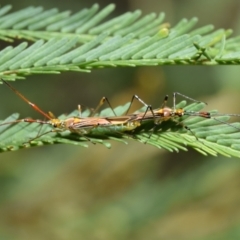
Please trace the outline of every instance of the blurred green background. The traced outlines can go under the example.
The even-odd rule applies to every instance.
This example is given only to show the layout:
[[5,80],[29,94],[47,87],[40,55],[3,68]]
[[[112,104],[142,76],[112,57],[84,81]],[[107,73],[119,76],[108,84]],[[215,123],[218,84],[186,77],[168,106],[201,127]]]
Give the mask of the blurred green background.
[[[129,145],[113,142],[110,150],[101,145],[89,145],[89,149],[68,145],[60,145],[40,147],[13,152],[1,153],[0,160],[0,239],[22,240],[29,239],[39,240],[46,239],[70,240],[81,239],[93,240],[144,239],[184,239],[199,240],[240,239],[240,159],[217,157],[203,157],[195,151],[172,153],[129,140]],[[131,99],[133,94],[138,94],[142,99],[156,107],[160,106],[165,95],[177,91],[196,99],[208,102],[208,109],[217,109],[221,112],[240,113],[239,103],[240,99],[240,66],[219,66],[215,67],[199,66],[160,66],[154,67],[125,68],[94,70],[90,73],[64,73],[60,75],[29,76],[26,81],[12,83],[16,88],[46,111],[51,110],[56,115],[71,112],[80,103],[94,108],[102,96],[108,96],[113,106],[123,104]],[[162,11],[166,13],[166,21],[174,25],[183,18],[199,17],[199,26],[214,24],[216,28],[233,28],[235,37],[240,34],[240,2],[236,0],[154,0],[150,1],[136,0],[111,1],[98,0],[101,7],[113,2],[117,4],[116,10],[111,16],[118,15],[130,10],[142,9],[143,14]],[[20,112],[22,117],[30,116],[36,118],[42,118],[4,86],[0,86],[0,120],[15,112]],[[46,9],[58,7],[61,11],[71,9],[74,13],[84,7],[90,7],[95,1],[76,1],[72,0],[64,1],[18,1],[10,2],[16,10],[32,5],[37,6],[41,5]],[[9,4],[8,0],[2,0],[1,5]],[[6,43],[1,42],[1,50]],[[136,104],[136,108],[141,106]]]

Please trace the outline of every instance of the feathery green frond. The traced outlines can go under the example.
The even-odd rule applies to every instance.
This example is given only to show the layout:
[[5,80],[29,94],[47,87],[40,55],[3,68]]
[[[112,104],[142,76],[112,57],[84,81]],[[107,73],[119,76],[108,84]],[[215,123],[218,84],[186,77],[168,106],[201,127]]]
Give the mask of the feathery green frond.
[[[223,58],[225,63],[230,63],[226,59],[226,55],[231,57],[232,62],[233,53],[223,54],[223,44],[219,46],[219,51],[216,51],[216,56],[221,56],[221,59],[211,59],[211,55],[206,53],[205,49],[200,46],[203,37],[199,36],[192,36],[187,35],[177,36],[173,33],[166,37],[162,37],[161,33],[151,37],[146,37],[136,40],[133,39],[134,34],[130,34],[124,37],[118,36],[107,39],[107,33],[103,33],[88,43],[84,44],[80,46],[76,46],[78,38],[64,38],[58,39],[54,38],[46,42],[39,40],[30,46],[25,42],[15,47],[8,46],[0,52],[0,77],[7,79],[23,78],[25,76],[31,74],[57,74],[64,71],[77,71],[88,72],[93,68],[113,67],[124,66],[132,67],[139,66],[148,66],[172,64],[213,64],[223,63]],[[203,61],[202,57],[206,58]],[[226,41],[223,42],[225,46]]]
[[[94,147],[93,143],[101,143],[107,147],[111,147],[110,140],[120,141],[126,143],[131,139],[145,144],[149,144],[172,152],[182,150],[186,151],[190,147],[205,155],[211,155],[216,156],[219,154],[229,157],[233,156],[240,157],[240,143],[239,139],[240,133],[240,123],[232,123],[228,125],[215,120],[225,121],[229,120],[229,116],[220,116],[209,119],[198,117],[185,117],[162,121],[157,127],[152,120],[142,122],[141,126],[132,131],[122,133],[111,127],[96,127],[92,129],[91,133],[85,136],[68,132],[70,131],[56,132],[52,132],[36,138],[39,134],[39,128],[42,134],[51,130],[51,126],[34,123],[26,123],[22,122],[16,124],[0,126],[0,145],[1,151],[5,151],[16,150],[22,148],[51,144],[65,143],[77,145],[85,147]],[[200,111],[205,105],[201,103],[195,103],[184,107],[189,111]],[[120,115],[124,113],[130,104],[128,103],[113,110]],[[108,108],[102,111],[99,116],[111,116],[112,110]],[[14,114],[1,123],[17,120],[19,114]],[[59,119],[65,119],[71,116],[78,116],[78,112],[76,111],[67,116],[60,116]],[[176,106],[179,108],[186,105],[186,101],[183,101]],[[84,118],[89,115],[89,110],[83,113]],[[190,130],[183,127],[187,126]],[[28,141],[34,138],[31,142]]]
[[10,40],[16,37],[36,41],[31,46],[26,41],[15,47],[9,46],[4,49],[0,50],[0,75],[7,79],[21,78],[26,75],[50,73],[57,74],[63,71],[88,71],[93,68],[127,66],[149,66],[175,64],[195,65],[239,64],[240,56],[240,37],[228,38],[232,34],[231,30],[220,29],[213,31],[213,26],[209,25],[193,29],[198,20],[194,18],[189,20],[184,19],[170,29],[167,24],[163,22],[165,14],[152,13],[141,17],[141,11],[129,12],[104,22],[103,21],[114,9],[114,5],[110,4],[101,11],[96,3],[91,8],[82,10],[72,15],[69,10],[60,13],[57,9],[45,10],[41,7],[31,7],[9,14],[10,6],[0,7],[0,39],[5,40]]

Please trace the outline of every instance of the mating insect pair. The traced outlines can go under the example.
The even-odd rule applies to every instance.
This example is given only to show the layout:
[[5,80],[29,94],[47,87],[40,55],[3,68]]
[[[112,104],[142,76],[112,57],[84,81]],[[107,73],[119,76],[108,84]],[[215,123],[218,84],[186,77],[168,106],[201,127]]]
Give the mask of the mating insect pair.
[[[49,125],[54,128],[39,135],[29,140],[31,141],[44,135],[51,132],[62,132],[67,130],[84,137],[89,140],[88,136],[95,133],[97,129],[103,130],[102,132],[118,133],[130,136],[135,136],[131,134],[146,122],[151,122],[152,132],[153,132],[158,128],[161,123],[170,120],[176,121],[179,118],[185,116],[197,116],[205,118],[213,118],[213,115],[209,112],[201,112],[187,111],[181,108],[176,108],[176,95],[180,95],[185,98],[195,102],[200,102],[179,93],[174,93],[173,100],[173,108],[166,107],[168,96],[165,97],[163,105],[158,109],[154,109],[136,95],[134,95],[127,111],[125,115],[117,117],[107,98],[102,99],[97,109],[106,101],[112,110],[115,116],[109,117],[81,117],[81,111],[79,110],[79,117],[70,117],[63,120],[54,117],[53,113],[46,113],[36,105],[30,101],[8,83],[2,80],[5,84],[34,109],[44,116],[48,120],[38,120],[27,118],[0,124],[0,125],[11,124],[22,122],[31,123],[38,123],[44,125]],[[146,108],[145,112],[129,114],[128,113],[135,98],[136,99],[143,104]],[[224,115],[229,116],[240,116],[237,114],[215,114],[214,116],[220,116]],[[194,133],[188,127],[181,123],[182,126],[188,130],[194,135]],[[236,128],[236,127],[228,123],[226,124]],[[221,120],[214,118],[216,120],[222,122]],[[149,137],[151,137],[150,133]]]

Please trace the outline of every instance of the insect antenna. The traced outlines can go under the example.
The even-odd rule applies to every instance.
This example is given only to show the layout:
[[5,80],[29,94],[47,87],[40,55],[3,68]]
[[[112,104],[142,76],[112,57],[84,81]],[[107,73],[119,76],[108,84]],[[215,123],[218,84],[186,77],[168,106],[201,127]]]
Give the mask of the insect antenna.
[[33,103],[29,100],[13,87],[7,82],[5,80],[1,79],[2,82],[4,83],[14,92],[24,101],[30,105],[34,110],[40,113],[45,117],[48,119],[52,119],[52,118],[49,114],[45,113],[42,109],[35,104]]

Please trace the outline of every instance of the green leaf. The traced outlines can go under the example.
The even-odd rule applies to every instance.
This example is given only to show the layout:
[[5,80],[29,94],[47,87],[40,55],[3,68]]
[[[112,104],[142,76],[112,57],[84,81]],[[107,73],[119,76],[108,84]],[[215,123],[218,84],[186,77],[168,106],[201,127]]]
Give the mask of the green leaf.
[[[126,143],[131,140],[138,141],[144,144],[149,144],[159,148],[162,148],[172,152],[182,150],[186,151],[190,147],[205,155],[211,155],[216,156],[219,154],[229,157],[233,156],[240,157],[240,143],[239,139],[240,133],[240,122],[227,124],[218,121],[228,121],[229,116],[215,116],[217,112],[212,112],[213,117],[210,119],[194,116],[175,117],[174,119],[164,120],[157,125],[155,125],[153,120],[142,121],[140,126],[132,131],[121,132],[121,126],[117,127],[96,127],[92,129],[89,134],[85,135],[70,133],[68,130],[60,132],[55,131],[51,132],[52,128],[48,125],[36,123],[30,123],[22,122],[14,124],[8,124],[0,126],[0,145],[1,151],[11,151],[23,148],[52,144],[57,144],[61,143],[78,145],[84,147],[93,147],[96,142],[104,145],[109,148],[111,147],[110,140],[118,141]],[[180,108],[184,107],[185,111],[199,111],[204,107],[204,103],[196,103],[186,106],[186,101],[182,101],[175,107]],[[128,103],[113,110],[119,115],[123,114],[129,107]],[[112,109],[107,108],[98,115],[103,116],[113,116]],[[14,114],[1,123],[17,120],[19,114]],[[63,115],[58,118],[62,119],[66,119],[72,116],[78,116],[79,112],[75,111],[67,116]],[[90,111],[85,111],[81,117],[89,116]],[[48,133],[38,137],[40,133]],[[140,112],[144,112],[144,107]]]

